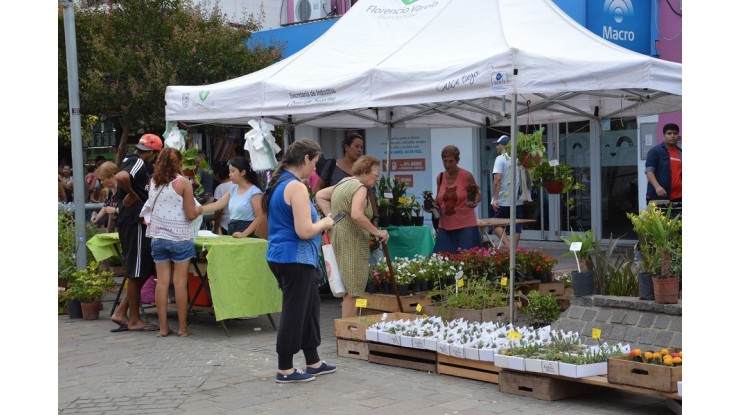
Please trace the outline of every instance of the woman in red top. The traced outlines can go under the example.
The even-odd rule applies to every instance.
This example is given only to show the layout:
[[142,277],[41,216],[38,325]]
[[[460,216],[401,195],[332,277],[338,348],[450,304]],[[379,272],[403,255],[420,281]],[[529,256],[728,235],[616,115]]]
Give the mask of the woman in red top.
[[460,152],[456,146],[449,145],[443,148],[441,155],[445,170],[439,183],[435,204],[439,207],[440,215],[438,232],[433,253],[448,252],[456,253],[458,249],[468,249],[483,246],[477,223],[477,217],[474,210],[480,202],[481,198],[480,191],[471,173],[464,169],[458,167]]

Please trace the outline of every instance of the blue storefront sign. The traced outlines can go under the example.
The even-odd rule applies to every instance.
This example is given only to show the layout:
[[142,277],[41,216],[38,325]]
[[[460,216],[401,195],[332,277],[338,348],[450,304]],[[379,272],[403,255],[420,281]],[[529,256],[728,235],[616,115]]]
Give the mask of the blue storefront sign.
[[586,27],[594,33],[611,42],[636,52],[648,55],[655,55],[654,41],[650,26],[653,21],[655,2],[651,0],[587,0],[586,5]]

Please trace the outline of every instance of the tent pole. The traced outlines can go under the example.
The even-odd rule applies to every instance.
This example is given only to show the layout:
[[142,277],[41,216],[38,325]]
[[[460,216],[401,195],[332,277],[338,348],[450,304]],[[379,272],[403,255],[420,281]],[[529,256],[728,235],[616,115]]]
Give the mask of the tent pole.
[[509,267],[510,309],[510,323],[514,325],[514,291],[516,259],[515,257],[516,251],[515,243],[516,227],[516,219],[517,177],[516,178],[518,161],[517,154],[517,135],[518,131],[517,118],[517,100],[518,96],[514,92],[512,102],[512,114],[511,131],[510,135],[511,139],[511,154],[510,177],[511,177],[509,194],[510,200],[509,251]]
[[387,164],[386,169],[388,177],[390,180],[391,164],[391,148],[392,126],[392,121],[391,123],[392,115],[392,111],[391,107],[386,109],[387,131]]

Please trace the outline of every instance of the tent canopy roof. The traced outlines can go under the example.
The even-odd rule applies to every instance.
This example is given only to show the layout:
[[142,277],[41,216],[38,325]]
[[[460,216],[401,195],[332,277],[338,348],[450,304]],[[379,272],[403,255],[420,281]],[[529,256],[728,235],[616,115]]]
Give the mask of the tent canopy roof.
[[[169,86],[165,92],[167,121],[240,125],[256,117],[280,124],[289,122],[327,128],[369,128],[392,124],[396,127],[450,127],[512,124],[512,93],[518,96],[518,124],[542,123],[610,117],[648,115],[681,110],[681,65],[657,59],[627,50],[598,37],[570,18],[549,0],[417,0],[361,0],[322,36],[302,50],[267,68],[238,78],[204,86]],[[392,108],[391,120],[379,108]]]

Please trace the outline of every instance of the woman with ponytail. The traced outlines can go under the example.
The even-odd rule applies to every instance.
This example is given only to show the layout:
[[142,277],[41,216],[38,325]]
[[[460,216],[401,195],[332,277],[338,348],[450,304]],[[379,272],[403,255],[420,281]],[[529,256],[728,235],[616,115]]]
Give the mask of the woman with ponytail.
[[249,237],[257,237],[254,231],[258,229],[261,221],[265,220],[262,208],[262,191],[258,186],[258,176],[252,169],[248,160],[244,157],[239,156],[228,161],[229,177],[236,186],[232,187],[231,191],[212,203],[203,206],[204,212],[215,212],[228,206],[230,218],[228,226],[228,233],[236,238]]
[[[320,240],[322,232],[333,227],[334,221],[330,216],[320,219],[317,210],[310,200],[308,190],[302,181],[308,178],[315,169],[321,150],[316,142],[303,138],[293,143],[286,149],[279,165],[273,174],[262,201],[262,207],[267,215],[269,232],[266,258],[283,294],[281,319],[277,336],[276,349],[278,356],[278,370],[275,382],[282,383],[306,382],[314,380],[315,376],[335,372],[336,368],[319,359],[317,349],[321,342],[319,319],[320,315],[320,298],[317,284]],[[305,371],[293,367],[293,355],[302,350],[307,366]]]

